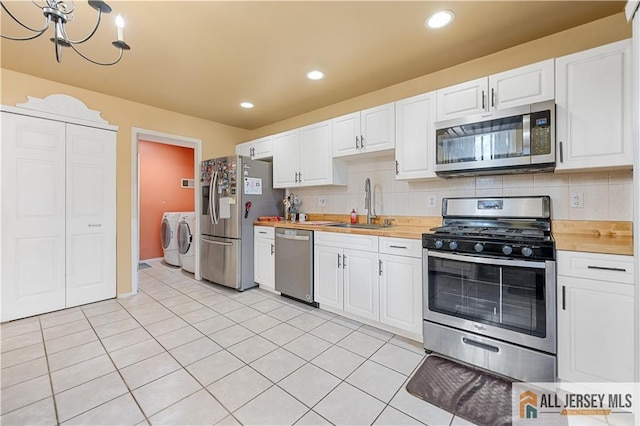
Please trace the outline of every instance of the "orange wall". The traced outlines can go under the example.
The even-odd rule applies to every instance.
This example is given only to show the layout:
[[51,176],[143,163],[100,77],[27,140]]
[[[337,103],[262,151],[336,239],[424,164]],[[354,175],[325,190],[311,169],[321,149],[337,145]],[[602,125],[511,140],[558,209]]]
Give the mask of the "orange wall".
[[139,171],[140,175],[140,259],[143,260],[163,257],[163,252],[160,236],[161,221],[164,212],[170,212],[194,211],[194,189],[180,187],[182,178],[194,179],[194,149],[190,148],[151,142],[140,140],[138,146],[138,151],[140,155]]

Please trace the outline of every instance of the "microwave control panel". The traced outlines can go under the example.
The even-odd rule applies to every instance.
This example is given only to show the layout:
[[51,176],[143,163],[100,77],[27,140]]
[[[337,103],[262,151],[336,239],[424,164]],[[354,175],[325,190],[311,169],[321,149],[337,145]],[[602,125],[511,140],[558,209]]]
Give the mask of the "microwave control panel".
[[552,138],[551,129],[551,111],[547,110],[546,111],[534,112],[530,114],[531,131],[530,135],[531,141],[531,155],[545,155],[551,153]]

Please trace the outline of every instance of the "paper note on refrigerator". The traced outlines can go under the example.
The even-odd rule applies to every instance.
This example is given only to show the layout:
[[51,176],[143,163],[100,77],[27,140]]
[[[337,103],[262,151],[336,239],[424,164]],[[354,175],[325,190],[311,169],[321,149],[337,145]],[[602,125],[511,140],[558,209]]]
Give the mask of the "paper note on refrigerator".
[[219,218],[222,219],[229,219],[231,216],[230,201],[230,197],[221,197],[219,200]]

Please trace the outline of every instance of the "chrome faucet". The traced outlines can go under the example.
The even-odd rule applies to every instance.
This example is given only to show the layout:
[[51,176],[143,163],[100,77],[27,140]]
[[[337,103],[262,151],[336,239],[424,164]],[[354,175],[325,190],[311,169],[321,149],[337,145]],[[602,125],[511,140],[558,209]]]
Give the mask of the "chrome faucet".
[[373,214],[372,211],[372,202],[371,183],[369,178],[366,178],[365,183],[365,208],[367,211],[367,224],[371,224],[371,220],[377,217],[374,212]]

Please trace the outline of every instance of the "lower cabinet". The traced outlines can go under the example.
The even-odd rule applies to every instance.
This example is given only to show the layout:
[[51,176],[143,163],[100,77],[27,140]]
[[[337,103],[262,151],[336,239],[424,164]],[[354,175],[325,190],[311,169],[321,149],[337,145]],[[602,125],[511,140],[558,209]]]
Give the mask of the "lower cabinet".
[[274,227],[255,226],[254,229],[254,282],[258,283],[260,287],[271,291],[275,291],[275,264]]
[[417,240],[334,233],[316,232],[314,251],[314,296],[320,307],[360,320],[367,320],[377,326],[419,340],[422,332],[422,282],[421,241]]
[[557,290],[558,294],[558,377],[564,381],[577,382],[634,382],[634,312],[633,257],[629,256],[612,255],[559,251],[557,256],[558,272]]

